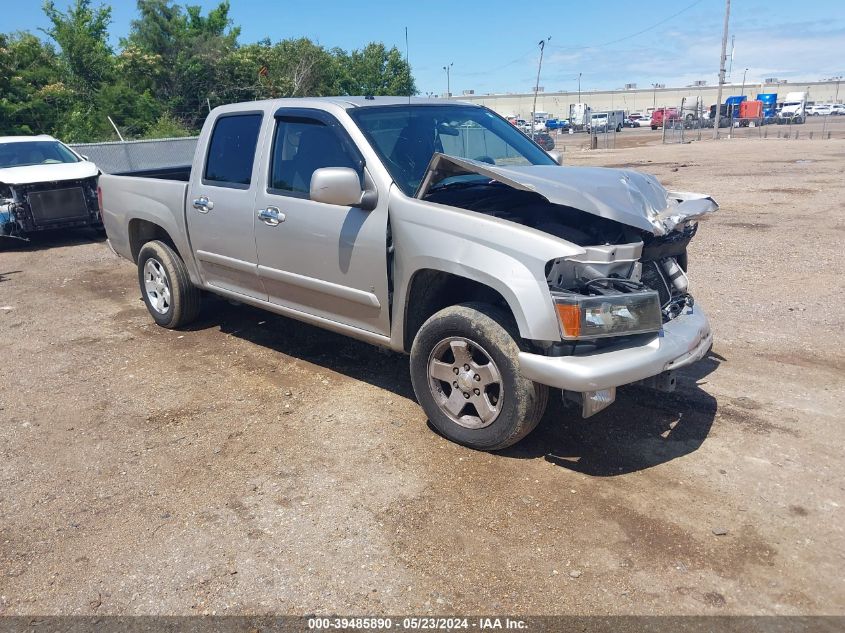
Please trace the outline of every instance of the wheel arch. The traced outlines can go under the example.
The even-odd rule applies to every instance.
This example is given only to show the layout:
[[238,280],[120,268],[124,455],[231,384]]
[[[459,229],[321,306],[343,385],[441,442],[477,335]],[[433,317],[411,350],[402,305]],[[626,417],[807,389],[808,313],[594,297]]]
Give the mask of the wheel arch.
[[139,254],[145,243],[150,241],[157,240],[164,242],[171,248],[184,260],[184,256],[179,250],[169,233],[161,226],[149,220],[138,218],[131,218],[128,224],[128,235],[131,258],[134,263],[137,263]]
[[496,306],[507,313],[513,321],[523,337],[528,330],[526,318],[516,297],[507,289],[501,290],[478,279],[437,268],[422,268],[415,271],[410,278],[403,304],[402,337],[402,347],[405,352],[410,352],[415,336],[425,321],[435,313],[447,307],[468,302],[481,302]]

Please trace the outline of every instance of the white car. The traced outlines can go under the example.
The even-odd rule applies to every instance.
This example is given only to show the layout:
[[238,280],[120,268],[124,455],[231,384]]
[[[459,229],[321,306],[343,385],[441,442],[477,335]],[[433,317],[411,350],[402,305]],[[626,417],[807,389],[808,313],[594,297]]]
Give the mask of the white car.
[[845,115],[845,104],[833,104],[830,106],[831,110],[830,115],[837,115],[841,116]]
[[99,171],[97,166],[50,135],[0,137],[0,236],[23,237],[37,230],[91,226],[102,229],[97,190]]
[[807,114],[811,116],[819,116],[830,115],[832,106],[829,104],[816,104],[807,108]]
[[641,121],[649,120],[648,116],[644,114],[635,112],[628,115],[627,119],[630,123],[630,127],[638,127],[642,125]]

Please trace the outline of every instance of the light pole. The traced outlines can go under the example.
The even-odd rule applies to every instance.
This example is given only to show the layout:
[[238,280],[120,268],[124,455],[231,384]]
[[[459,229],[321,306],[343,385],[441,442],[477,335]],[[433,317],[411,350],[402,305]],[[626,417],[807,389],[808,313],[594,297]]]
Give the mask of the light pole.
[[742,84],[741,92],[741,96],[744,96],[744,89],[746,78],[746,76],[748,68],[745,68],[744,70]]
[[581,100],[581,78],[582,74],[583,73],[579,72],[578,79],[578,101],[580,104]]
[[445,97],[450,98],[451,94],[450,87],[450,72],[452,65],[453,67],[453,62],[449,62],[448,66],[443,66],[443,70],[446,72],[447,78],[447,93]]
[[542,64],[544,49],[546,42],[550,40],[552,36],[550,36],[544,40],[541,40],[538,44],[540,51],[540,56],[538,66],[537,78],[535,83],[534,94],[531,129],[532,133],[531,137],[533,139],[535,135],[536,115],[536,106],[539,87],[539,83]]
[[720,66],[717,95],[717,101],[714,120],[713,140],[718,139],[721,114],[721,103],[723,87],[725,80],[725,69],[726,59],[727,39],[729,26],[730,6],[730,0],[726,0],[723,30],[723,35],[721,47]]
[[656,109],[656,89],[661,85],[658,83],[652,83],[651,85],[653,88],[653,110]]
[[838,103],[838,98],[840,82],[841,81],[843,77],[841,76],[834,76],[829,79],[836,82],[835,100],[834,98],[834,103]]

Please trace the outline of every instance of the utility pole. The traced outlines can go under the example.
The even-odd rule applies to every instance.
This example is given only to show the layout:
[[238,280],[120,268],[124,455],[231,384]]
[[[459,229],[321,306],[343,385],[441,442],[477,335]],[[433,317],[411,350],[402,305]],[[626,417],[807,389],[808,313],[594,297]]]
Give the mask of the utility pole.
[[842,80],[842,76],[834,76],[829,79],[836,82],[836,89],[835,94],[834,103],[838,103],[838,99],[840,82]]
[[453,67],[453,62],[449,62],[448,66],[443,66],[443,70],[447,73],[447,92],[446,96],[448,99],[451,95],[450,86],[450,72],[452,65]]
[[548,37],[548,38],[539,42],[540,54],[537,76],[534,89],[534,96],[531,127],[531,138],[533,139],[535,135],[536,115],[536,106],[539,87],[539,83],[543,57],[544,49],[546,42],[550,40],[551,36]]
[[746,80],[746,76],[748,68],[745,68],[744,70],[742,84],[741,92],[741,96],[744,96],[744,88]]
[[731,35],[731,46],[730,61],[727,73],[728,77],[732,79],[732,64],[734,59],[735,47],[735,35]]
[[720,66],[717,96],[716,110],[714,120],[714,126],[713,139],[718,139],[721,108],[723,84],[725,83],[725,68],[728,30],[729,26],[730,6],[730,0],[726,0],[726,4],[724,20],[722,44],[721,49]]

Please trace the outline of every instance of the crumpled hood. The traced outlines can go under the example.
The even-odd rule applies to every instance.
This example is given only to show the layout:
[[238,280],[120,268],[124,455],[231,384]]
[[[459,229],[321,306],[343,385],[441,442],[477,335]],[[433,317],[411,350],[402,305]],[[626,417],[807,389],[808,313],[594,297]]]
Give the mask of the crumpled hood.
[[439,154],[435,154],[415,197],[422,198],[434,184],[447,177],[476,173],[518,189],[535,192],[552,203],[570,207],[660,235],[668,233],[678,225],[690,220],[698,219],[719,208],[713,199],[701,194],[668,191],[652,176],[631,170],[591,167],[563,167],[555,165],[501,166]]
[[97,176],[99,172],[95,164],[89,161],[82,161],[75,163],[55,163],[6,168],[0,169],[0,183],[12,185],[23,185],[47,182],[75,180]]

